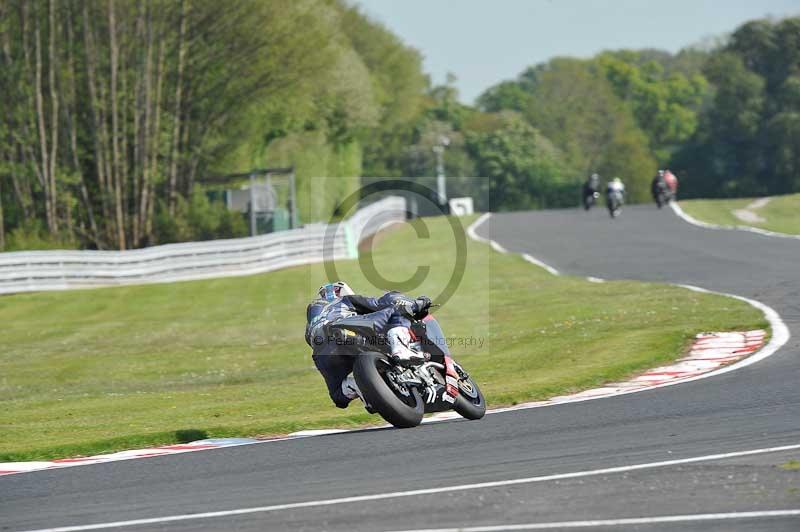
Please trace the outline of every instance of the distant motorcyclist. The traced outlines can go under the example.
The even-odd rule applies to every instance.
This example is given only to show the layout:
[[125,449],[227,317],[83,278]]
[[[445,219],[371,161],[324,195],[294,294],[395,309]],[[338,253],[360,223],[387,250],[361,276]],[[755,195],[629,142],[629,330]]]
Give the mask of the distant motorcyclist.
[[599,196],[599,192],[600,186],[599,182],[600,176],[596,173],[592,173],[584,183],[582,191],[583,203],[585,210],[589,210],[594,205],[596,200]]
[[668,169],[664,171],[664,179],[666,183],[669,188],[671,195],[670,199],[674,200],[677,194],[678,186],[678,180],[676,176]]
[[615,217],[619,214],[621,207],[624,203],[626,193],[625,186],[619,177],[615,177],[607,183],[606,192],[606,197],[607,207],[611,216]]
[[651,192],[654,200],[659,208],[673,200],[674,200],[677,192],[678,182],[673,173],[668,170],[659,170],[651,184]]
[[352,400],[361,395],[352,374],[354,359],[350,356],[344,356],[337,353],[340,343],[330,329],[331,325],[344,318],[361,316],[365,322],[373,325],[377,334],[385,333],[393,357],[402,363],[413,364],[421,362],[417,353],[409,348],[411,319],[425,314],[431,305],[430,298],[423,296],[413,299],[398,292],[388,292],[379,298],[358,295],[344,282],[338,281],[320,286],[316,298],[308,305],[305,340],[313,350],[312,359],[325,380],[331,399],[338,408],[346,408]]
[[670,190],[665,178],[665,174],[664,170],[659,169],[657,173],[654,177],[651,183],[651,191],[653,199],[659,208],[661,208],[663,204],[669,201]]
[[624,184],[619,177],[615,177],[607,183],[606,192],[607,197],[611,194],[619,193],[624,197],[626,193],[625,185]]

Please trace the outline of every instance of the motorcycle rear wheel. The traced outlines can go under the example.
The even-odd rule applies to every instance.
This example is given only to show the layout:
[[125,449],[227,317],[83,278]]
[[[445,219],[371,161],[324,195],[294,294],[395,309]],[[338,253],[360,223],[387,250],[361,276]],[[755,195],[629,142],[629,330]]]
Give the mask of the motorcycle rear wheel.
[[397,428],[408,428],[417,426],[421,423],[424,412],[425,404],[416,388],[407,388],[408,396],[403,398],[401,394],[387,380],[392,367],[391,363],[385,355],[378,353],[363,353],[356,357],[353,374],[357,384],[367,403],[388,422]]

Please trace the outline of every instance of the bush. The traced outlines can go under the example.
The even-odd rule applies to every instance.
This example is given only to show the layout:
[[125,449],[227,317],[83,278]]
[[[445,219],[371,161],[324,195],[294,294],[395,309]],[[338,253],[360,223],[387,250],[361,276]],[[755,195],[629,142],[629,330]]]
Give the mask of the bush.
[[170,216],[166,204],[160,203],[155,221],[155,230],[157,243],[162,244],[187,241],[196,241],[243,237],[248,235],[248,228],[240,212],[231,211],[221,202],[211,202],[202,190],[194,190],[189,202],[179,197],[177,202],[174,216]]
[[6,237],[6,245],[4,251],[50,250],[63,249],[78,249],[78,242],[63,234],[57,235],[52,235],[44,228],[42,223],[36,219],[12,230]]

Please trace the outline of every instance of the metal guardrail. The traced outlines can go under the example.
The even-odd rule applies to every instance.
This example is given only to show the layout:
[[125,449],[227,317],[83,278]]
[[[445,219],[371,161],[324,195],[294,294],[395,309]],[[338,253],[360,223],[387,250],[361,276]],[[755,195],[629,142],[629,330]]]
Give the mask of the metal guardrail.
[[358,243],[389,224],[405,220],[406,210],[404,198],[393,195],[356,211],[349,219],[334,226],[320,225],[246,238],[172,244],[128,251],[40,251],[0,253],[0,294],[34,291],[59,290],[94,287],[170,282],[256,274],[298,265],[321,262],[327,259],[356,258]]
[[356,211],[347,221],[348,227],[352,234],[354,242],[360,242],[365,239],[391,224],[404,221],[407,216],[407,210],[405,198],[398,196],[390,196],[369,205]]

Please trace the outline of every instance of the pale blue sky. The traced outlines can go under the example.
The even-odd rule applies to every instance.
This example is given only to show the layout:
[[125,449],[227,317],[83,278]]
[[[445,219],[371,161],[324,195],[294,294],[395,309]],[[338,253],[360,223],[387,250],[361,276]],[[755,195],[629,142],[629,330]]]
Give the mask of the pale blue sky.
[[443,83],[447,72],[453,72],[458,78],[457,87],[464,102],[470,103],[488,87],[504,79],[514,78],[526,67],[559,55],[589,57],[604,49],[653,47],[675,52],[687,45],[730,32],[744,21],[769,15],[780,17],[800,14],[800,0],[465,0],[350,0],[364,7],[365,12],[383,23],[410,45],[421,51],[425,58],[425,68],[435,84]]

